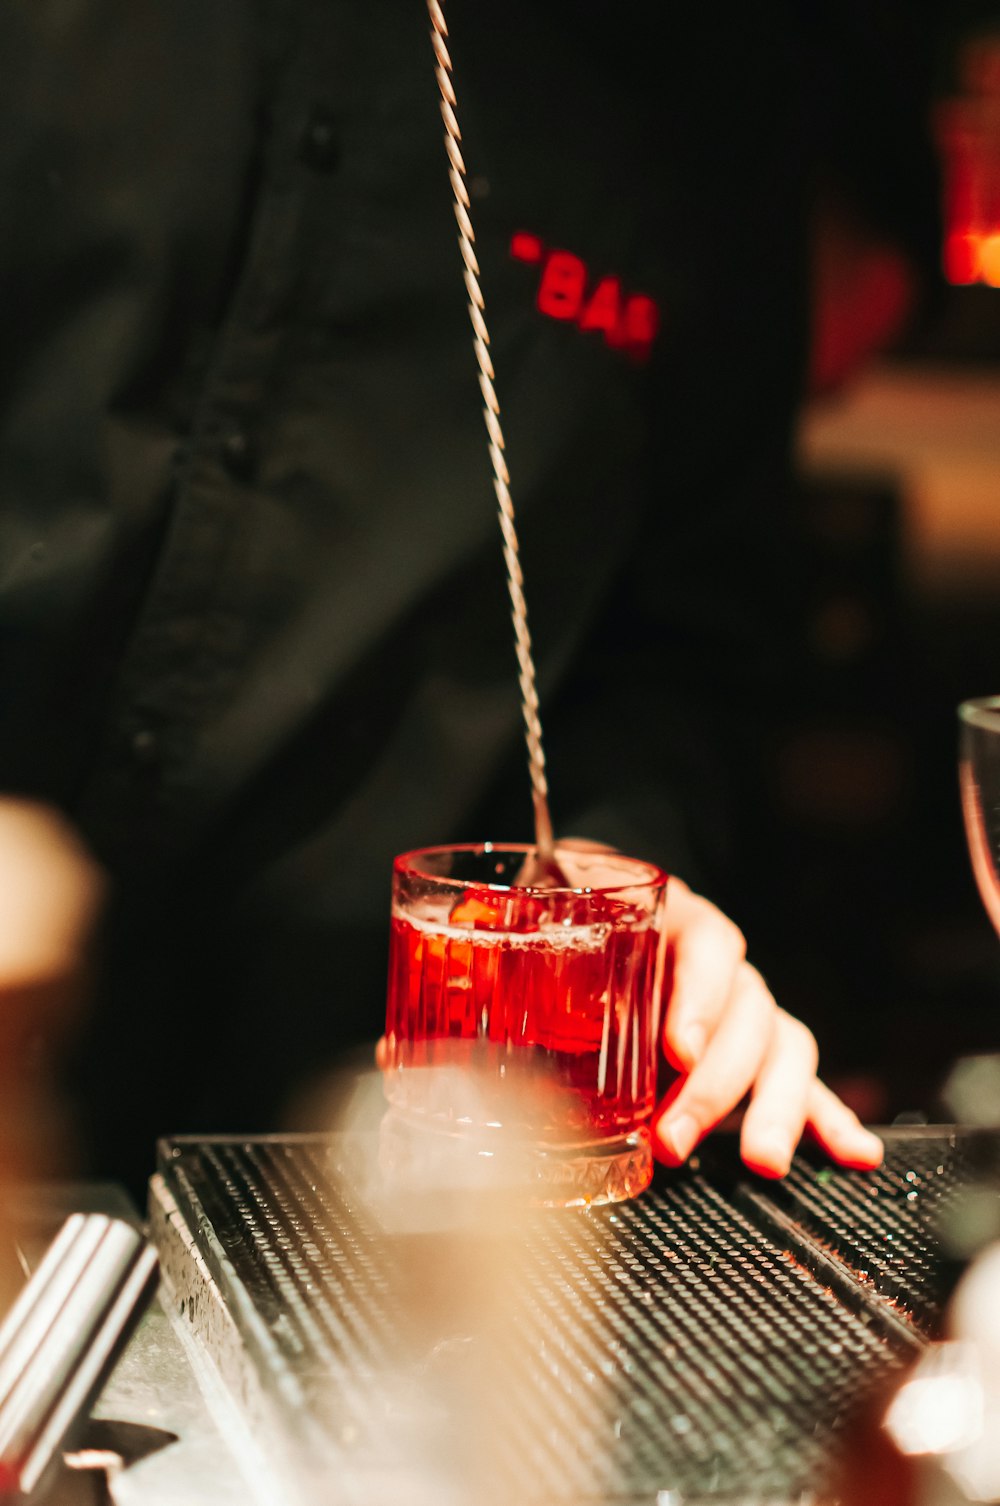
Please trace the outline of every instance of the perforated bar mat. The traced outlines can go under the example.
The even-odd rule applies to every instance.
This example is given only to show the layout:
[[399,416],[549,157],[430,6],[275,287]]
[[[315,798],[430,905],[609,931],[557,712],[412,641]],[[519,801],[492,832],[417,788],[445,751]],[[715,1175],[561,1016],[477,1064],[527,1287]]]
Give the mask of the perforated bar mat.
[[939,1327],[943,1305],[958,1272],[951,1235],[974,1191],[981,1186],[1000,1191],[1000,1135],[966,1130],[943,1134],[939,1128],[886,1131],[888,1154],[879,1171],[862,1177],[824,1163],[818,1156],[797,1158],[786,1180],[748,1190],[748,1196],[765,1217],[774,1206],[786,1216],[777,1223],[805,1256],[815,1262],[817,1250],[844,1264],[865,1294],[883,1298],[896,1314],[907,1318],[922,1332],[932,1337]]
[[961,1131],[890,1131],[886,1166],[873,1175],[844,1172],[802,1155],[784,1185],[747,1177],[724,1142],[683,1173],[661,1173],[642,1199],[607,1209],[535,1212],[513,1237],[387,1232],[352,1188],[353,1142],[346,1137],[163,1142],[151,1219],[175,1301],[249,1416],[287,1460],[292,1497],[303,1501],[408,1500],[399,1483],[422,1474],[477,1502],[806,1502],[823,1489],[846,1428],[933,1334],[950,1280],[937,1232],[940,1215],[979,1164]]

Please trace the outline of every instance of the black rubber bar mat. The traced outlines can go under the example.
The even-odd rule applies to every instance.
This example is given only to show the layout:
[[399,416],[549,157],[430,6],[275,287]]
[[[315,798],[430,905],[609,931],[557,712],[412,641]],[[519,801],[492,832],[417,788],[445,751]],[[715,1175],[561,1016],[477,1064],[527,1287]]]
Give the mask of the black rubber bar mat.
[[889,1132],[886,1165],[875,1174],[849,1173],[802,1154],[782,1185],[745,1175],[724,1140],[688,1170],[659,1173],[651,1189],[634,1203],[592,1210],[537,1211],[508,1231],[388,1229],[355,1189],[355,1148],[348,1136],[164,1141],[151,1216],[176,1304],[216,1361],[251,1420],[288,1456],[291,1499],[326,1501],[424,1500],[413,1481],[425,1481],[427,1499],[486,1502],[807,1502],[821,1493],[851,1421],[915,1358],[935,1331],[953,1274],[940,1240],[940,1219],[983,1158],[970,1157],[963,1132],[936,1128]]

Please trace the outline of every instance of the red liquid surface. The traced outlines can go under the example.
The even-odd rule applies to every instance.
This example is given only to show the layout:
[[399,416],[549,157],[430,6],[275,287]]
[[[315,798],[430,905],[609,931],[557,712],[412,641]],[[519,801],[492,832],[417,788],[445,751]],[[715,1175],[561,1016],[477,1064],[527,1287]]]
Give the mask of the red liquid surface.
[[411,1113],[448,1117],[447,1093],[436,1096],[421,1068],[458,1066],[475,1071],[474,1120],[555,1141],[600,1139],[629,1132],[650,1115],[654,1101],[657,1051],[654,989],[659,933],[634,906],[583,895],[568,906],[564,895],[555,919],[541,897],[533,901],[521,893],[509,904],[494,892],[468,890],[451,912],[392,916],[386,1037],[389,1053],[388,1094],[393,1104]]

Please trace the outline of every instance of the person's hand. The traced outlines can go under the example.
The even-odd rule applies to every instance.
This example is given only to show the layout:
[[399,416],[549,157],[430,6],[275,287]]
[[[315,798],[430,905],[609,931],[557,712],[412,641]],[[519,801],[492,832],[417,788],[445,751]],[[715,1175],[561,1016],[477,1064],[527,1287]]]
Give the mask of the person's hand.
[[744,936],[724,914],[678,879],[670,877],[667,898],[667,926],[672,965],[662,1031],[666,1057],[682,1075],[652,1120],[654,1151],[667,1165],[684,1163],[701,1139],[749,1096],[742,1122],[740,1142],[743,1161],[753,1170],[774,1178],[785,1175],[802,1134],[809,1131],[836,1162],[859,1169],[873,1169],[882,1162],[883,1144],[816,1075],[818,1051],[810,1030],[778,1006],[760,975],[746,959]]
[[[749,1168],[770,1177],[785,1176],[802,1135],[809,1132],[836,1162],[857,1169],[875,1169],[883,1159],[883,1144],[817,1076],[818,1051],[815,1039],[806,1026],[779,1007],[758,971],[746,959],[746,944],[738,927],[717,908],[673,875],[668,881],[666,926],[670,964],[666,976],[662,1041],[666,1059],[681,1074],[653,1116],[651,1127],[656,1157],[670,1166],[684,1163],[701,1140],[747,1100],[740,1135],[741,1156]],[[600,854],[611,850],[584,839],[563,839],[557,844],[561,864],[571,867],[574,857],[587,865],[585,874],[571,874],[570,882],[601,883]],[[375,1048],[378,1067],[387,1066],[384,1037]]]
[[31,801],[8,797],[0,799],[0,998],[28,990],[71,990],[84,972],[92,934],[102,899],[103,882],[100,870],[68,823],[51,807]]
[[66,1171],[72,1164],[72,1135],[48,1077],[47,1046],[67,1034],[85,996],[91,968],[91,942],[104,890],[102,873],[68,823],[51,807],[27,800],[0,796],[0,1183]]

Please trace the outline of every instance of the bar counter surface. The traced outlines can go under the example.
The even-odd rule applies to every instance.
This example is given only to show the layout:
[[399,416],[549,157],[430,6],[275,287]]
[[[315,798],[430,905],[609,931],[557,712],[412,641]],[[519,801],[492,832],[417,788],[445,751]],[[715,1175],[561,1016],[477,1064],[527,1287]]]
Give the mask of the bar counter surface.
[[149,1230],[161,1253],[162,1289],[99,1401],[92,1426],[126,1456],[127,1467],[109,1473],[108,1493],[115,1506],[248,1502],[271,1506],[400,1506],[580,1502],[640,1506],[786,1506],[819,1498],[851,1427],[934,1340],[956,1272],[947,1237],[967,1197],[985,1182],[997,1186],[998,1136],[947,1126],[889,1128],[885,1166],[870,1175],[840,1170],[806,1150],[783,1183],[764,1181],[742,1171],[726,1137],[708,1143],[699,1160],[680,1172],[661,1169],[648,1192],[634,1202],[593,1209],[543,1210],[488,1228],[395,1215],[369,1197],[360,1138],[347,1135],[164,1140],[150,1191]]

